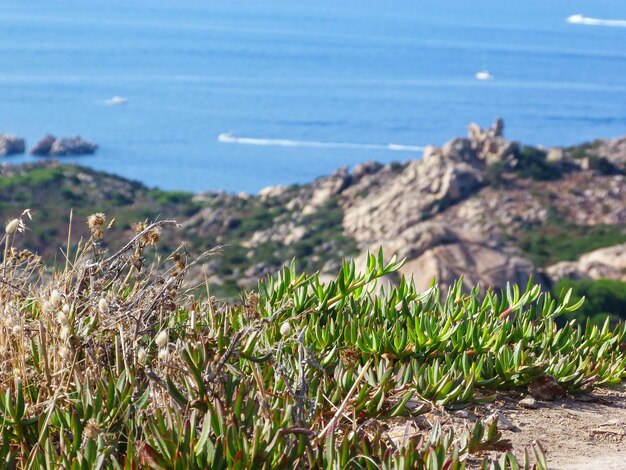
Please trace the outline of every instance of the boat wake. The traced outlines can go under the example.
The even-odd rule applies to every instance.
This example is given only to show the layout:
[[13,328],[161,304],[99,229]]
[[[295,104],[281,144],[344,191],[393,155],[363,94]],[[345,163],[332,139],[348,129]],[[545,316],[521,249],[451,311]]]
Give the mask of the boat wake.
[[566,21],[572,24],[578,24],[596,26],[619,27],[626,27],[626,20],[620,19],[602,19],[596,18],[586,17],[580,14],[576,14],[568,17]]
[[345,143],[341,142],[331,142],[305,141],[281,139],[249,138],[251,137],[237,137],[231,133],[223,133],[219,135],[217,140],[222,143],[235,144],[265,146],[294,147],[323,148],[346,149],[371,151],[376,150],[384,150],[404,152],[419,152],[423,151],[423,146],[397,144],[393,143],[385,144]]

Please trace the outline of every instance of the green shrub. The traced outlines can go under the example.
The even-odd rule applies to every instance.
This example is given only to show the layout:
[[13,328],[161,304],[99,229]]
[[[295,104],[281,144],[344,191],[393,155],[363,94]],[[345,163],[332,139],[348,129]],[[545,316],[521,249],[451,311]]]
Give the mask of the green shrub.
[[626,282],[605,279],[599,280],[582,280],[562,279],[553,287],[552,291],[554,295],[558,295],[563,291],[572,290],[572,299],[575,303],[585,296],[586,300],[582,306],[578,311],[570,313],[564,316],[562,321],[566,321],[570,319],[574,318],[582,322],[589,318],[596,324],[603,323],[608,316],[613,321],[626,320]]
[[516,165],[511,169],[514,173],[523,178],[533,178],[531,179],[546,181],[559,179],[562,175],[562,171],[559,166],[546,160],[546,152],[535,147],[529,146],[523,146],[516,159]]
[[577,259],[582,254],[593,250],[626,242],[626,231],[623,225],[601,225],[583,226],[567,222],[553,216],[540,226],[534,226],[516,233],[515,242],[536,265],[544,267],[559,261],[569,261]]
[[606,157],[590,156],[589,159],[589,168],[597,171],[603,175],[609,176],[616,175],[620,175],[625,173],[624,171],[616,166],[610,161]]

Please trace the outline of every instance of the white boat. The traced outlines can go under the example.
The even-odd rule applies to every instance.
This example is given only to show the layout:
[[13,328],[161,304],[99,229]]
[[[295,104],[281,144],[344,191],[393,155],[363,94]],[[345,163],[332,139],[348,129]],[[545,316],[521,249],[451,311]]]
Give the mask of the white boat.
[[583,24],[585,20],[585,17],[581,14],[570,15],[566,20],[567,22],[573,24]]
[[485,70],[476,73],[475,76],[476,79],[486,81],[495,79],[494,78],[494,76],[489,72]]
[[233,133],[229,131],[229,132],[219,134],[218,139],[219,142],[228,143],[235,143],[237,140]]
[[582,25],[598,26],[617,27],[626,27],[626,20],[622,19],[607,19],[588,17],[581,14],[575,14],[566,18],[566,21],[571,24]]
[[124,97],[120,96],[114,96],[104,102],[108,105],[123,105],[128,103],[128,99]]

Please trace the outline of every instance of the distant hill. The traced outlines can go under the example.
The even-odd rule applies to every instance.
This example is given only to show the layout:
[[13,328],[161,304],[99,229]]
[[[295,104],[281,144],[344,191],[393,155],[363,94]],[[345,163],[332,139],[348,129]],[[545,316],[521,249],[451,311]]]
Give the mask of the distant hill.
[[328,274],[336,272],[343,257],[363,258],[365,251],[382,246],[387,257],[395,254],[408,259],[401,273],[414,276],[418,287],[425,287],[435,275],[444,287],[462,274],[468,286],[477,283],[503,288],[507,281],[525,283],[531,274],[548,286],[563,278],[608,278],[626,280],[626,138],[598,141],[574,147],[546,149],[526,146],[505,140],[501,120],[485,131],[472,123],[467,137],[454,139],[441,147],[427,147],[422,160],[386,165],[370,162],[343,169],[304,185],[266,188],[257,195],[212,192],[197,194],[149,189],[142,184],[86,168],[52,161],[16,166],[0,166],[0,218],[9,219],[27,207],[35,210],[31,232],[24,237],[25,245],[46,257],[62,256],[58,242],[67,238],[70,209],[74,210],[72,241],[89,234],[84,218],[94,212],[104,212],[117,221],[104,241],[113,245],[127,239],[135,221],[175,218],[184,223],[181,231],[163,236],[163,254],[185,240],[192,254],[223,244],[222,256],[209,258],[204,269],[214,295],[236,296],[241,286],[248,286],[294,257],[304,261],[303,269]]

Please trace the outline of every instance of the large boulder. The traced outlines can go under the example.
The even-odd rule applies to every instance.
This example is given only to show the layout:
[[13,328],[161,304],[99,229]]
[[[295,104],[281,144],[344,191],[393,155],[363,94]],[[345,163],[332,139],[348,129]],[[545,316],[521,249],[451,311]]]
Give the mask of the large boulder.
[[46,135],[31,149],[30,153],[34,155],[47,156],[47,155],[60,156],[69,156],[93,154],[98,149],[97,145],[91,142],[84,140],[79,136],[64,138],[57,138],[51,135]]
[[302,210],[302,215],[309,215],[314,213],[332,198],[340,194],[343,190],[347,188],[351,181],[351,176],[346,166],[333,172],[330,176],[317,179],[313,184],[313,190],[308,200],[304,204]]
[[556,282],[561,278],[584,279],[614,279],[626,281],[626,243],[617,245],[592,251],[583,255],[577,261],[566,261],[557,263],[547,268],[546,271],[552,282]]
[[[528,206],[528,212],[506,214],[511,205],[484,192],[485,198],[476,195],[485,188],[488,168],[495,163],[514,164],[520,155],[519,144],[505,140],[503,136],[504,123],[499,118],[492,127],[483,130],[476,124],[470,124],[468,137],[454,139],[440,147],[426,146],[422,159],[409,162],[395,173],[379,171],[370,177],[365,171],[358,172],[364,175],[341,194],[344,213],[344,233],[356,240],[362,253],[382,247],[386,256],[396,255],[407,260],[400,273],[413,276],[419,288],[426,288],[434,276],[445,288],[462,275],[468,287],[477,283],[497,288],[504,288],[507,281],[524,285],[533,274],[537,282],[543,282],[543,276],[530,260],[518,255],[519,251],[507,241],[499,224],[501,218],[506,226],[514,223],[506,218],[519,217],[519,225],[527,225],[545,217],[547,213],[540,203],[537,208],[525,200],[524,209]],[[363,254],[356,261],[365,259]],[[498,218],[492,217],[497,212]]]
[[14,135],[6,134],[7,135],[0,134],[0,156],[4,156],[24,153],[25,149],[25,143],[24,139],[19,138]]
[[84,140],[79,136],[68,138],[62,138],[55,140],[51,147],[50,152],[51,155],[67,156],[72,155],[80,155],[93,154],[97,149],[97,145],[91,142]]
[[56,139],[53,135],[48,134],[41,139],[29,150],[32,155],[49,155],[51,148],[54,143]]
[[505,288],[507,282],[516,283],[521,286],[526,285],[531,274],[536,282],[541,282],[542,277],[530,260],[519,256],[513,255],[473,242],[461,240],[455,243],[439,245],[427,250],[418,257],[409,261],[402,267],[400,272],[406,276],[413,275],[417,289],[427,289],[434,276],[442,288],[449,288],[454,281],[462,277],[464,284],[468,289],[479,283],[483,286],[497,288]]
[[498,162],[509,162],[518,157],[519,143],[506,141],[503,137],[503,122],[499,118],[491,127],[484,130],[475,124],[470,124],[468,138],[455,138],[441,147],[429,146],[425,147],[422,160],[412,161],[395,174],[385,174],[377,168],[371,171],[358,167],[358,176],[347,191],[342,193],[345,211],[344,228],[346,234],[355,238],[361,247],[366,248],[377,245],[388,245],[405,238],[403,233],[451,206],[472,196],[483,187],[488,166]]
[[[477,191],[482,185],[483,173],[480,168],[464,161],[454,161],[434,148],[426,153],[423,160],[410,162],[402,172],[395,175],[380,185],[371,184],[365,188],[358,184],[351,188],[344,209],[344,229],[347,234],[355,238],[361,246],[367,247],[378,244],[385,244],[386,240],[399,239],[404,232],[452,204],[467,197]],[[358,198],[363,193],[368,197]]]

